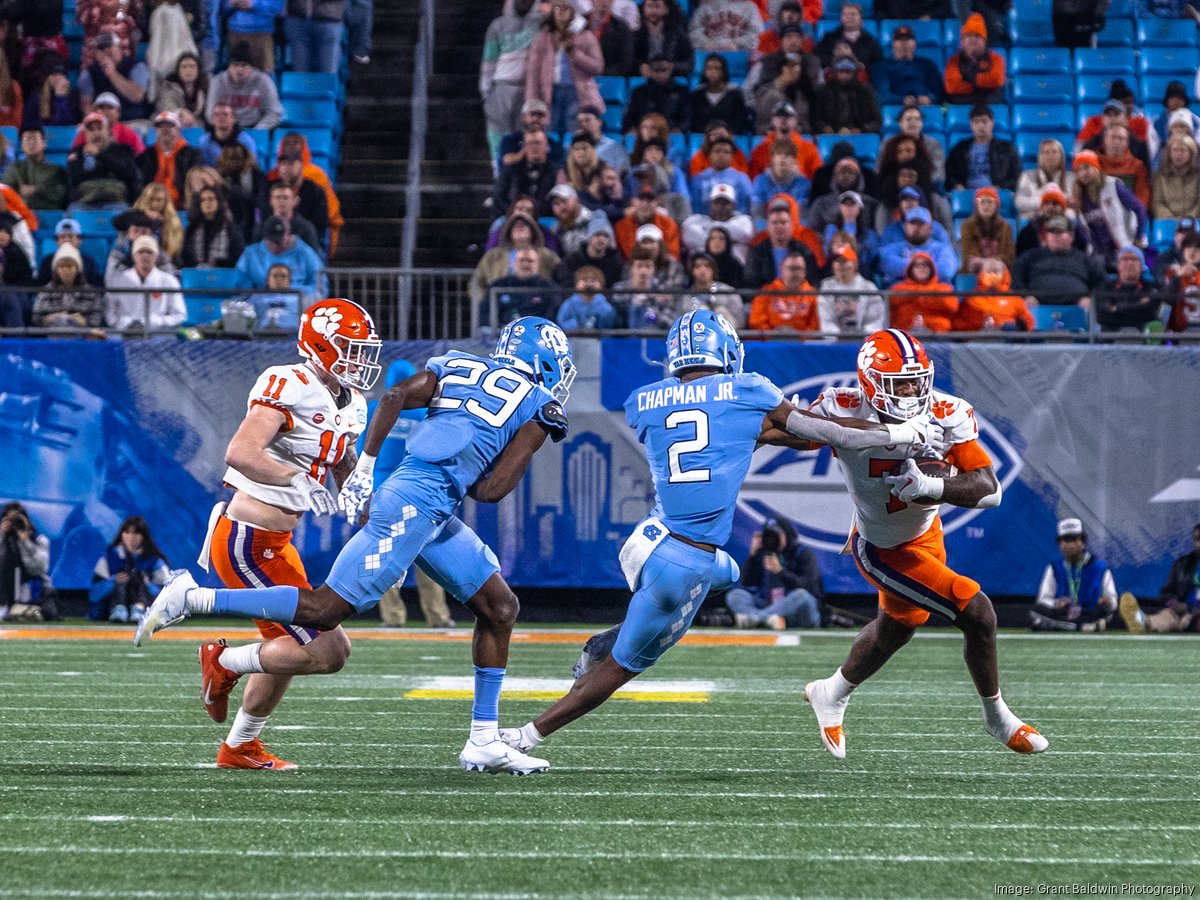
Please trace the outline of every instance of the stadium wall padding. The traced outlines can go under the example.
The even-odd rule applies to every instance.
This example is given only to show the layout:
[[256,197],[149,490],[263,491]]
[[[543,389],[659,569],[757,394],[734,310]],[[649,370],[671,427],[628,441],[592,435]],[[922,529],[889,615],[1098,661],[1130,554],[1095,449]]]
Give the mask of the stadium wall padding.
[[[1190,550],[1190,528],[1200,517],[1200,348],[990,344],[931,344],[939,389],[965,397],[973,406],[1005,492],[1003,506],[991,511],[943,510],[950,563],[997,595],[1032,595],[1045,563],[1055,554],[1054,520],[1070,515],[1084,519],[1093,548],[1113,564],[1119,590],[1155,595],[1174,557]],[[262,368],[294,359],[294,344],[286,341],[182,341],[166,338],[143,341],[0,340],[0,423],[12,455],[0,471],[0,498],[26,502],[37,527],[52,538],[53,579],[60,588],[86,588],[94,562],[127,514],[143,514],[173,565],[193,566],[212,504],[230,493],[221,486],[224,448],[244,415],[247,391]],[[617,550],[631,528],[649,509],[654,488],[634,433],[625,425],[622,404],[633,388],[661,377],[664,345],[659,339],[574,340],[578,376],[567,409],[572,428],[567,441],[541,449],[527,478],[499,506],[466,503],[460,515],[498,552],[507,578],[516,586],[620,588]],[[730,551],[740,560],[754,530],[770,515],[788,515],[819,556],[829,592],[868,592],[850,558],[840,553],[853,513],[833,455],[761,448],[739,501]],[[825,386],[854,384],[856,347],[829,343],[747,343],[746,368],[769,376],[788,394],[810,402]],[[294,537],[314,583],[320,583],[351,529],[343,519],[305,517]],[[448,342],[388,342],[381,361],[405,358],[417,365],[451,347]],[[486,353],[485,345],[469,342],[455,345],[470,352]]]

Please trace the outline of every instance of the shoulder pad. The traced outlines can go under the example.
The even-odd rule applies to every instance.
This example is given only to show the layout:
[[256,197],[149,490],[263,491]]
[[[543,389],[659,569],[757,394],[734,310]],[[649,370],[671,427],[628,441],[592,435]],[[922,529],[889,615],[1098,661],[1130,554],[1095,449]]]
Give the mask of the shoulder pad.
[[558,442],[564,439],[568,431],[568,422],[562,405],[556,399],[541,405],[533,419],[546,428],[554,442]]

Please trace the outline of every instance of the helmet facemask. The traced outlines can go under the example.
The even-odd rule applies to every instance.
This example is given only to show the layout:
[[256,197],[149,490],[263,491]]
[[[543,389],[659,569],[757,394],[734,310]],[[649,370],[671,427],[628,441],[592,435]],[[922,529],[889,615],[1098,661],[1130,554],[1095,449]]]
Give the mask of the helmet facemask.
[[930,413],[932,405],[932,391],[933,369],[916,364],[904,364],[899,373],[884,373],[871,368],[864,370],[862,374],[874,390],[867,391],[872,406],[880,413],[897,421],[907,421]]
[[338,359],[330,368],[329,373],[344,386],[361,390],[370,390],[382,370],[378,362],[382,344],[377,338],[370,338],[365,340],[353,339],[334,333],[328,339],[338,353]]

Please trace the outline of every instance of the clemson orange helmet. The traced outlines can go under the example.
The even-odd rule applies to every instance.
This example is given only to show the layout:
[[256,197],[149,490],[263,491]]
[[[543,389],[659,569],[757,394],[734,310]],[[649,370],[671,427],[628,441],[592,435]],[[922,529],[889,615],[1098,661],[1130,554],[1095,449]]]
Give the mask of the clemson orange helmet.
[[368,391],[375,382],[381,370],[378,360],[382,344],[369,314],[357,304],[345,299],[324,299],[310,306],[301,316],[298,334],[298,348],[301,354],[344,386]]
[[865,340],[859,351],[857,365],[859,383],[866,399],[879,413],[897,421],[905,421],[931,412],[934,367],[921,343],[904,331],[894,328],[875,332]]

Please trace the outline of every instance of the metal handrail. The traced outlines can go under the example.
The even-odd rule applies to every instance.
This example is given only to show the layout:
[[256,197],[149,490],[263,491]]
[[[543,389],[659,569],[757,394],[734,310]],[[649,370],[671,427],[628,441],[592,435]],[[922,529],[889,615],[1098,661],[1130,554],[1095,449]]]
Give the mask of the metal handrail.
[[[428,126],[428,87],[433,65],[434,19],[434,0],[421,0],[421,15],[418,28],[418,39],[414,51],[410,138],[407,165],[406,205],[401,237],[400,269],[411,269],[417,242],[417,225],[420,218],[422,182],[421,177]],[[400,332],[407,335],[409,326],[407,314],[412,302],[412,280],[402,279],[400,283]]]

